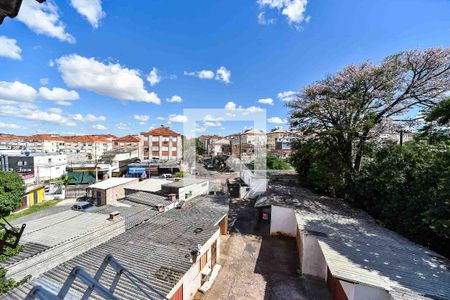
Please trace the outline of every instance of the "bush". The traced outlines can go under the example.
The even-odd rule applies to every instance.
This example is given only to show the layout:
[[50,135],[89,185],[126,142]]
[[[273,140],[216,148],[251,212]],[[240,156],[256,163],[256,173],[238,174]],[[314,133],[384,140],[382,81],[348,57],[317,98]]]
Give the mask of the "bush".
[[424,141],[415,141],[406,144],[402,147],[398,145],[390,145],[377,149],[372,156],[367,159],[360,172],[353,177],[351,201],[357,206],[363,208],[389,228],[396,231],[414,241],[427,246],[447,256],[450,255],[450,145],[445,142],[431,145]]
[[176,172],[174,176],[177,178],[181,178],[185,177],[185,173],[182,171],[178,171],[180,172]]
[[8,215],[21,204],[21,198],[24,193],[25,189],[24,183],[21,177],[17,173],[11,172],[0,172],[0,216],[6,216]]

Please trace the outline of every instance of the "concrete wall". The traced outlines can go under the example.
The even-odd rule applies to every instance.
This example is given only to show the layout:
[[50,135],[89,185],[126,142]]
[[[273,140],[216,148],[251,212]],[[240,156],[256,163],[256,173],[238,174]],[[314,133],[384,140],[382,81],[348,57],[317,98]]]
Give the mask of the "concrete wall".
[[301,265],[303,274],[308,275],[322,279],[326,280],[327,274],[327,265],[324,257],[318,242],[316,236],[312,235],[302,232],[301,235],[303,244]]
[[349,298],[349,300],[388,300],[390,299],[390,295],[383,289],[373,287],[362,284],[356,284],[355,286],[354,284],[354,289],[353,298]]
[[271,211],[270,234],[273,235],[278,235],[280,234],[295,237],[297,236],[297,230],[298,228],[294,210],[290,208],[281,207],[272,205]]
[[208,193],[209,191],[209,181],[205,180],[207,181],[203,182],[197,183],[183,187],[178,190],[179,194],[179,200],[182,201],[186,201],[200,195],[204,195]]
[[167,296],[168,300],[172,297],[182,284],[183,286],[183,299],[188,300],[193,298],[195,294],[201,286],[201,280],[202,276],[200,272],[200,260],[202,255],[208,253],[207,265],[211,267],[211,247],[214,242],[217,242],[216,263],[220,262],[219,261],[220,253],[220,232],[219,227],[217,230],[205,244],[201,247],[200,251],[200,255],[198,255],[196,262],[192,264],[192,266],[189,270]]

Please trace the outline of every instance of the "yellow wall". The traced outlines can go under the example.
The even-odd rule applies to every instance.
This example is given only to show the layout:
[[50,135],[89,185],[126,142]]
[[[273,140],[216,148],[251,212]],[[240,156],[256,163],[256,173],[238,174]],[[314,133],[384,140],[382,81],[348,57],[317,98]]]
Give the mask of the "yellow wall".
[[33,206],[35,201],[34,197],[34,193],[37,192],[37,203],[40,203],[44,201],[44,187],[41,187],[28,193],[29,205],[29,207]]

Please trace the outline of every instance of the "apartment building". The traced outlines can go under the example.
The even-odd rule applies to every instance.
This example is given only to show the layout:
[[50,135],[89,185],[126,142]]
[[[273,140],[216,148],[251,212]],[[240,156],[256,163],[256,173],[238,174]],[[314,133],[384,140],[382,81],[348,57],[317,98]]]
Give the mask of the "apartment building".
[[99,160],[104,153],[112,150],[112,147],[114,136],[106,135],[105,136],[99,135],[86,135],[84,136],[72,136],[64,138],[65,142],[65,153],[87,153],[91,154],[92,160],[96,161]]
[[210,154],[212,145],[215,142],[223,138],[217,135],[202,135],[197,139],[199,139],[202,145],[202,148],[205,152],[206,153]]
[[143,150],[143,160],[181,160],[182,156],[182,139],[180,134],[170,129],[169,127],[162,126],[146,132],[141,132],[140,137],[140,142],[142,146]]
[[276,154],[282,157],[289,157],[292,152],[292,145],[293,141],[294,141],[300,137],[300,135],[298,132],[290,131],[281,128],[277,128],[267,133],[267,147],[268,153]]
[[128,151],[137,150],[139,155],[139,159],[143,159],[143,147],[141,147],[140,138],[138,135],[128,135],[122,137],[116,138],[112,140],[112,146],[113,150],[123,150]]

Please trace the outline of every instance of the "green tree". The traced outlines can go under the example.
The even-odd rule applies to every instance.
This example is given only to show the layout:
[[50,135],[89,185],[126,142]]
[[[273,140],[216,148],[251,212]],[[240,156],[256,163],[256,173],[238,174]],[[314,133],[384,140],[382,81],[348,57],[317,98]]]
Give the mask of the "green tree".
[[402,116],[413,108],[430,107],[439,102],[446,93],[450,84],[450,49],[435,48],[426,50],[405,51],[386,57],[378,66],[368,62],[357,65],[351,65],[338,72],[303,89],[296,99],[288,104],[291,109],[291,125],[295,128],[302,130],[308,138],[317,140],[331,151],[336,154],[344,167],[343,171],[345,180],[349,183],[352,172],[360,169],[363,157],[372,137],[377,136],[383,127],[392,125],[391,120]]
[[284,159],[272,154],[268,154],[266,158],[266,165],[268,170],[287,170],[291,169],[291,167],[289,163]]
[[431,140],[431,142],[446,139],[448,139],[450,135],[450,98],[448,98],[433,107],[425,114],[425,118],[426,124],[421,130],[423,136]]
[[0,216],[6,216],[10,214],[13,210],[20,206],[21,202],[21,198],[25,191],[25,186],[23,181],[19,174],[12,172],[0,172]]

